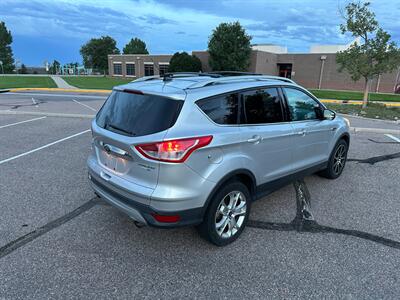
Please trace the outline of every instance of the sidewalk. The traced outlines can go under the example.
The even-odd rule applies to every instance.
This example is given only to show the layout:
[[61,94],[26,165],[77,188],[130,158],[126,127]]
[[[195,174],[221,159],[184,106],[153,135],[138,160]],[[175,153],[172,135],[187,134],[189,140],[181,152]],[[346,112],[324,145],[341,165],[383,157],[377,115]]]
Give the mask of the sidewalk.
[[68,84],[63,78],[59,76],[53,76],[55,75],[51,76],[51,77],[56,84],[58,88],[67,89],[77,89],[76,87]]
[[[330,99],[320,99],[321,102],[326,103],[346,104],[362,105],[363,103],[363,101],[359,100],[348,100]],[[374,103],[383,104],[387,106],[394,106],[398,107],[400,106],[400,102],[392,101],[369,101],[370,103]]]

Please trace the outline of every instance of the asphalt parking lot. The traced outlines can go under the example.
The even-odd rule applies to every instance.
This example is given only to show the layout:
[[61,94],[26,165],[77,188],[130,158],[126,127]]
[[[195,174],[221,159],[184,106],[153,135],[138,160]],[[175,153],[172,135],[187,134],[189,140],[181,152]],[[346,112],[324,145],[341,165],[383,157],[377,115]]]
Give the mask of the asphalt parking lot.
[[[288,186],[253,204],[250,225],[235,243],[223,248],[216,247],[200,239],[194,228],[164,230],[149,228],[137,228],[129,218],[94,196],[87,179],[86,158],[90,149],[90,118],[105,100],[105,94],[48,94],[44,92],[0,93],[0,299],[87,298],[251,298],[383,298],[390,299],[397,298],[400,292],[400,151],[400,134],[388,136],[383,132],[353,132],[346,168],[339,179],[332,181],[314,175],[304,178],[311,196],[311,209],[317,225],[299,232],[291,223],[296,215],[296,196],[293,186]],[[350,118],[355,127],[400,130],[399,124]]]

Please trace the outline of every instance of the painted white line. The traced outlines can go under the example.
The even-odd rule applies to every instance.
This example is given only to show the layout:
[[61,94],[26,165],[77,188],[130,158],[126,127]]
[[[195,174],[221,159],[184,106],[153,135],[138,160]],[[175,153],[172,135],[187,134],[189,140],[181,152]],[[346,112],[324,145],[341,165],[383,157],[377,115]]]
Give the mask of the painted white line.
[[72,114],[60,113],[42,112],[22,111],[0,110],[0,115],[22,115],[41,116],[56,117],[75,118],[87,118],[92,119],[96,116],[95,115],[85,114]]
[[74,99],[71,100],[74,101],[74,102],[83,106],[89,109],[91,109],[91,110],[96,112],[97,110],[89,106]]
[[45,117],[41,117],[27,120],[14,123],[4,125],[0,126],[0,130],[2,128],[4,128],[16,125],[25,123],[34,121],[46,118],[48,116],[43,116]]
[[61,97],[84,98],[103,99],[105,99],[109,96],[107,95],[104,96],[100,95],[94,95],[74,94],[57,94],[47,93],[49,94],[43,93],[25,93],[19,92],[21,93],[13,92],[9,92],[5,93],[0,94],[2,95],[22,96],[37,96],[56,97]]
[[396,142],[400,143],[400,139],[390,134],[385,134],[385,136],[386,136],[396,141]]
[[73,135],[63,138],[53,142],[37,148],[23,153],[6,159],[1,161],[0,160],[0,165],[5,163],[16,159],[27,155],[33,153],[51,146],[56,144],[67,140],[78,136],[84,134],[91,131],[90,130],[90,129],[83,131]]

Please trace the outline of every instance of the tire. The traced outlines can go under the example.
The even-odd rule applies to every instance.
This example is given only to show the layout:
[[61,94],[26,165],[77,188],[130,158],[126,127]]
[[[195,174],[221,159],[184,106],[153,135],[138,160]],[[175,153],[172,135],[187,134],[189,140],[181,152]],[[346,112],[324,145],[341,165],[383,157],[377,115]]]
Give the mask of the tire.
[[224,246],[230,244],[238,238],[242,232],[247,222],[250,211],[252,198],[247,187],[239,181],[230,181],[219,189],[212,198],[206,212],[202,223],[197,227],[201,236],[210,242],[218,246]]
[[342,139],[337,142],[331,154],[329,159],[327,168],[319,173],[321,176],[330,179],[334,179],[338,178],[341,174],[345,166],[347,159],[348,146],[347,142],[343,139]]

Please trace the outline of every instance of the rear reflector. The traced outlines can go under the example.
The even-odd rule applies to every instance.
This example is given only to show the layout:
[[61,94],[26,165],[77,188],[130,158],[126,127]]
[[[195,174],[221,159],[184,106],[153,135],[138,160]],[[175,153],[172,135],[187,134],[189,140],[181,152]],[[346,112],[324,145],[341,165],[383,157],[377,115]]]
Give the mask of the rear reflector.
[[164,141],[147,144],[137,145],[135,147],[141,154],[147,158],[151,159],[165,162],[169,162],[180,163],[185,161],[189,157],[191,153],[200,148],[208,145],[212,140],[213,136],[205,136],[201,137],[197,137],[181,139]]
[[175,223],[179,221],[180,220],[180,216],[178,215],[161,215],[154,213],[152,215],[156,221],[160,222],[161,223]]

